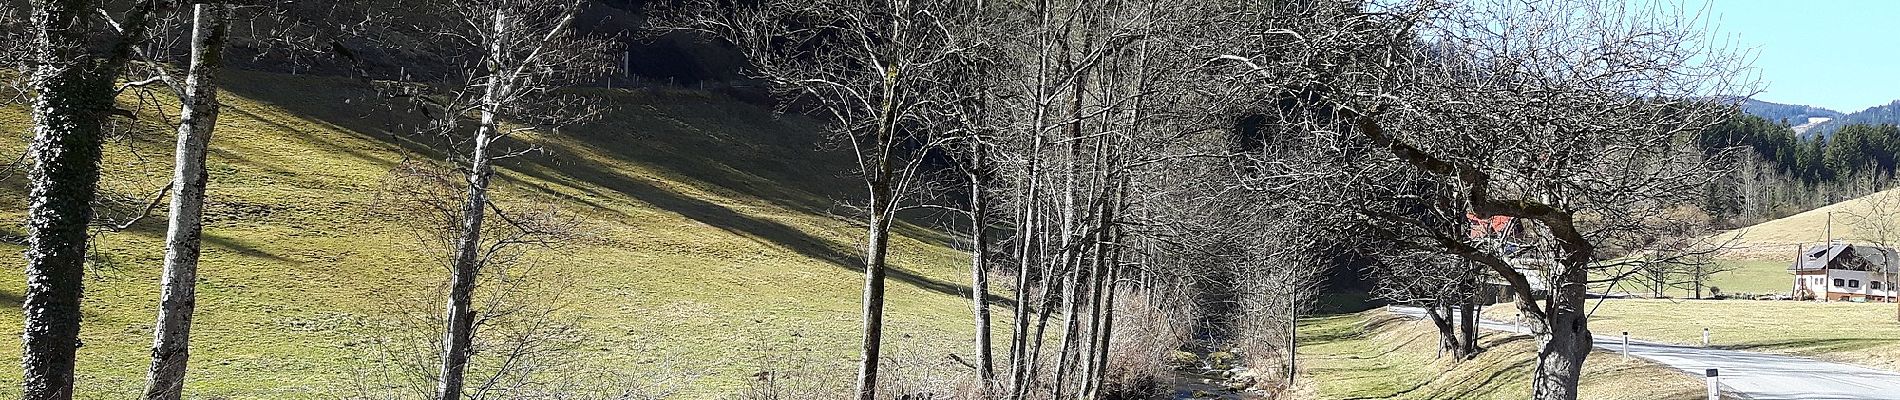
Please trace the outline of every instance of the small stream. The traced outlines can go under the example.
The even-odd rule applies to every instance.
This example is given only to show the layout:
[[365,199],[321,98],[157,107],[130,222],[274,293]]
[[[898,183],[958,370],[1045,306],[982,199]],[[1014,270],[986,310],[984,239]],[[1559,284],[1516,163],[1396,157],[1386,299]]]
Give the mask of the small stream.
[[1265,400],[1264,396],[1246,392],[1235,392],[1220,384],[1214,380],[1195,373],[1184,371],[1176,371],[1170,379],[1168,393],[1158,399],[1175,400],[1206,399],[1239,400]]

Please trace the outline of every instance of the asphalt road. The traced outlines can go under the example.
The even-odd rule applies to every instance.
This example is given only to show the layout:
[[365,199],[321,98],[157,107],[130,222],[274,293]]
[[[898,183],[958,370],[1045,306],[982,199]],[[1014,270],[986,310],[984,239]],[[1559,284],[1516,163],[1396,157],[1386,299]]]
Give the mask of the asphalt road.
[[[1701,378],[1709,367],[1718,369],[1721,383],[1726,391],[1761,400],[1853,400],[1900,399],[1900,373],[1791,356],[1732,350],[1725,350],[1649,342],[1631,339],[1628,350],[1630,355],[1653,361]],[[1612,352],[1622,352],[1621,335],[1599,335],[1594,336],[1596,349]],[[1485,320],[1479,325],[1487,330],[1513,331],[1511,323]],[[1422,309],[1410,307],[1389,307],[1394,313],[1420,318],[1425,317]]]

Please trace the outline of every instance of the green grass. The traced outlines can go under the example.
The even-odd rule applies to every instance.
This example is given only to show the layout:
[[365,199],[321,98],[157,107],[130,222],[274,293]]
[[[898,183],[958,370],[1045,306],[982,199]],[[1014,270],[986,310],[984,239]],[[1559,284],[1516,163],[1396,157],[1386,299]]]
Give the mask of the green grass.
[[[562,210],[582,217],[586,237],[569,247],[533,257],[545,269],[580,278],[565,296],[591,342],[579,359],[598,368],[623,372],[684,371],[700,375],[685,395],[699,399],[738,389],[756,372],[768,368],[844,368],[856,356],[861,277],[856,254],[861,230],[836,203],[861,191],[847,175],[849,155],[820,149],[816,124],[798,117],[774,118],[769,111],[714,95],[686,92],[600,92],[616,110],[600,122],[528,139],[550,151],[502,162],[496,191],[501,198],[551,197]],[[417,121],[385,111],[365,84],[350,80],[232,72],[221,123],[211,145],[208,221],[187,398],[315,399],[373,369],[383,313],[405,294],[424,292],[441,283],[444,271],[398,222],[374,212],[379,182],[403,156],[430,157],[431,152],[405,135]],[[89,270],[79,366],[79,398],[130,399],[142,386],[155,307],[164,225],[161,211],[125,232],[99,235],[96,260]],[[965,354],[969,328],[965,255],[953,248],[954,239],[931,229],[900,223],[893,253],[887,319],[887,354]],[[148,122],[135,136],[108,145],[102,196],[141,200],[163,185],[170,173],[170,129]],[[0,107],[0,128],[23,134],[0,141],[0,153],[18,154],[24,150],[25,109]],[[0,215],[18,222],[24,217],[24,179],[13,173],[0,191]],[[24,285],[20,257],[5,257],[8,274],[0,282],[0,298],[17,307]],[[0,365],[17,365],[19,334],[0,335]],[[19,374],[0,374],[0,397],[17,393]],[[18,313],[0,320],[0,332],[20,332]],[[22,235],[15,223],[5,236]]]
[[[1436,334],[1429,322],[1401,317],[1379,310],[1309,319],[1301,322],[1301,377],[1307,384],[1299,391],[1309,399],[1528,399],[1535,351],[1530,338],[1486,331],[1479,341],[1488,350],[1475,359],[1458,363],[1436,357]],[[1582,399],[1694,399],[1703,394],[1702,383],[1685,374],[1649,362],[1598,352],[1588,357],[1580,389]]]
[[1759,260],[1715,260],[1716,265],[1729,270],[1712,274],[1707,285],[1721,289],[1723,293],[1734,294],[1786,294],[1792,285],[1793,275],[1787,269],[1791,261]]
[[[1713,268],[1726,270],[1712,273],[1704,284],[1703,296],[1713,296],[1713,289],[1719,289],[1723,293],[1731,296],[1773,294],[1787,294],[1793,275],[1786,269],[1789,263],[1781,261],[1738,259],[1713,259]],[[1651,297],[1653,289],[1645,286],[1648,282],[1642,282],[1632,276],[1621,281],[1608,292],[1633,294],[1642,297]],[[1665,296],[1673,298],[1692,298],[1694,294],[1691,287],[1684,288],[1670,287],[1664,292]],[[1592,285],[1592,292],[1604,292],[1609,285],[1605,282]],[[1598,279],[1607,279],[1610,275],[1604,273]]]
[[[1896,322],[1896,313],[1900,311],[1895,304],[1865,303],[1732,300],[1630,300],[1605,300],[1590,319],[1590,328],[1597,333],[1629,332],[1633,338],[1699,346],[1703,327],[1711,329],[1712,344],[1720,347],[1802,355],[1893,370],[1900,369],[1900,322]],[[1516,312],[1509,304],[1490,307],[1486,312],[1490,318],[1509,321]]]

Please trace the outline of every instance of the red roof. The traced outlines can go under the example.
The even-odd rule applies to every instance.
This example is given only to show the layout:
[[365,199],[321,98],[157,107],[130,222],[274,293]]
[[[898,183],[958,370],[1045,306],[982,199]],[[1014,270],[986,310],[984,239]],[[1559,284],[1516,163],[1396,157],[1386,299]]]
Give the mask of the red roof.
[[1469,238],[1481,238],[1494,236],[1506,233],[1510,228],[1511,223],[1514,218],[1507,216],[1494,216],[1487,218],[1482,218],[1473,213],[1467,213],[1466,217],[1470,223]]

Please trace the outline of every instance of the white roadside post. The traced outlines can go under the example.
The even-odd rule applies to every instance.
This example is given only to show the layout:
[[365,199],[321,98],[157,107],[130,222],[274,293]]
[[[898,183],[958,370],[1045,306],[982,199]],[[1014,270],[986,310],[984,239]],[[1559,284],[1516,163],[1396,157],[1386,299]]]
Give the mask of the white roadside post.
[[1521,327],[1522,321],[1522,314],[1514,314],[1513,328],[1512,333],[1514,334],[1518,334],[1522,333]]
[[1721,400],[1719,385],[1719,369],[1711,368],[1706,370],[1705,373],[1707,384],[1707,396],[1708,400]]
[[1629,354],[1629,333],[1625,331],[1626,332],[1622,332],[1622,355],[1628,358]]
[[1706,326],[1702,330],[1702,347],[1710,347],[1710,331]]

